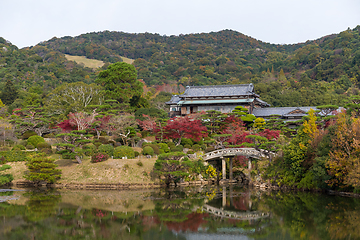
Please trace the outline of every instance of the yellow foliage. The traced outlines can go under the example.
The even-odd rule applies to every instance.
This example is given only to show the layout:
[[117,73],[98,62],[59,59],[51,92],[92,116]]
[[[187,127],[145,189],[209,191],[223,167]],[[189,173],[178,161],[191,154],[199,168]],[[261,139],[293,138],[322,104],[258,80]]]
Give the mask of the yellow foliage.
[[309,120],[304,122],[303,127],[304,125],[303,132],[309,135],[311,139],[309,142],[313,139],[319,134],[319,130],[317,125],[316,122],[317,116],[316,118],[315,111],[312,109],[310,109],[309,114]]

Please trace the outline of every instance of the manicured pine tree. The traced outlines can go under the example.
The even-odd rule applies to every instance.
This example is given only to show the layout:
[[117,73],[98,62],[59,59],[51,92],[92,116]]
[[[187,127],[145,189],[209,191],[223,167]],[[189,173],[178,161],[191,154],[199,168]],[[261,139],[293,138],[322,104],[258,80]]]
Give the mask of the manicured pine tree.
[[58,166],[54,163],[54,159],[47,157],[42,154],[37,154],[28,160],[27,165],[29,172],[24,177],[28,180],[37,183],[43,182],[43,181],[47,183],[53,183],[61,177],[61,170],[55,168]]

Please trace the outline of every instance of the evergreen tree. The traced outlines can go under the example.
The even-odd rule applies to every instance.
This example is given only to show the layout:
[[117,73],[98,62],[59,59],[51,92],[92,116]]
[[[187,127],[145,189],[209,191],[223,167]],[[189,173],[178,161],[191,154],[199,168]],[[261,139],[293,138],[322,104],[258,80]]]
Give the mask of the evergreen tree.
[[25,178],[36,183],[38,183],[42,181],[44,181],[48,183],[53,183],[58,179],[61,177],[61,170],[56,169],[57,165],[55,164],[54,163],[54,159],[38,154],[28,160],[27,164],[29,171],[29,173],[25,175]]
[[14,85],[13,84],[10,78],[9,77],[6,83],[4,88],[1,93],[0,98],[5,105],[9,105],[13,103],[18,96],[18,91]]

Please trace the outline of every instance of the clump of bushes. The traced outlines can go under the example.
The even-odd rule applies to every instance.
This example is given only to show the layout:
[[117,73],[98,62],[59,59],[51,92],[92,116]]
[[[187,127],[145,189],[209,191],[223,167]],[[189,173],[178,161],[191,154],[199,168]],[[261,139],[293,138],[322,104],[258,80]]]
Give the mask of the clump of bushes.
[[35,146],[31,145],[33,144],[28,144],[27,146],[26,144],[26,149],[31,150],[35,149]]
[[[124,157],[131,158],[135,158],[135,151],[130,147],[128,146],[119,146],[114,149],[114,158],[120,158]],[[139,154],[137,151],[136,153]]]
[[107,154],[100,152],[96,153],[91,157],[91,162],[94,163],[102,162],[108,160],[109,156]]
[[98,148],[98,151],[102,153],[107,154],[109,156],[113,156],[114,154],[114,149],[113,145],[109,144],[102,144],[104,145],[100,145]]
[[25,146],[18,144],[14,146],[12,150],[26,150]]
[[36,146],[40,143],[44,143],[45,141],[43,137],[37,135],[33,135],[31,136],[27,139],[27,143],[28,145],[32,145],[36,148],[38,147]]
[[83,151],[86,156],[91,156],[95,153],[97,149],[95,145],[91,143],[83,146]]

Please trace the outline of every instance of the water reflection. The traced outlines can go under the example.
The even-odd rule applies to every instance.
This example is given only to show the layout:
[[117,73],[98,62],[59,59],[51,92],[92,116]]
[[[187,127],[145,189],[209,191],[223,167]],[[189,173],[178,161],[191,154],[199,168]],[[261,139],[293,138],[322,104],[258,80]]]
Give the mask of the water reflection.
[[277,192],[269,193],[239,188],[225,188],[212,186],[208,188],[187,188],[167,190],[111,191],[43,191],[39,190],[25,191],[0,191],[0,199],[7,199],[0,203],[0,239],[180,239],[286,239],[355,239],[360,238],[359,223],[360,203],[359,199],[338,197],[325,195],[299,192],[289,193],[283,193]]

